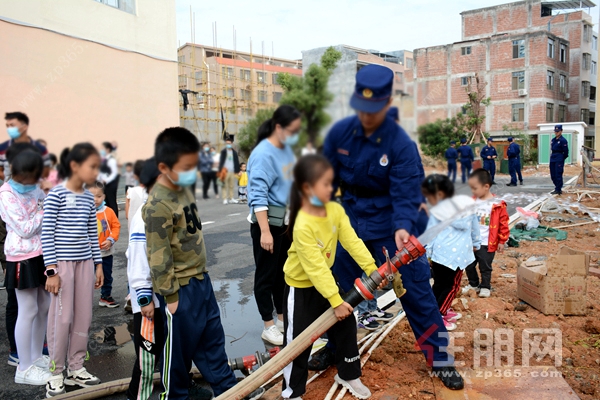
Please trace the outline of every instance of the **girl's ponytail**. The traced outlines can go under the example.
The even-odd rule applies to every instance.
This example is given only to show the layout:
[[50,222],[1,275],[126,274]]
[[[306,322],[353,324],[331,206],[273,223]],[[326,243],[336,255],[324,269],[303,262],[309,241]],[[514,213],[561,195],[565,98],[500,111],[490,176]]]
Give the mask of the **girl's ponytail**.
[[301,117],[301,113],[294,107],[290,105],[282,105],[277,108],[273,114],[272,118],[267,120],[259,127],[258,132],[256,146],[265,139],[271,136],[275,129],[276,125],[279,125],[284,128],[288,126],[294,121]]
[[67,161],[70,152],[70,148],[65,148],[60,154],[59,160],[59,164],[57,166],[58,176],[61,181],[67,178],[71,175],[71,171],[70,166]]
[[300,190],[295,180],[291,187],[290,197],[289,216],[289,222],[288,227],[286,232],[291,241],[293,239],[293,231],[297,216],[300,209],[302,205],[302,198]]
[[454,196],[455,190],[454,185],[448,176],[440,174],[431,174],[423,181],[421,186],[422,192],[426,195],[430,195],[435,196],[439,191],[443,192],[445,198],[450,198]]

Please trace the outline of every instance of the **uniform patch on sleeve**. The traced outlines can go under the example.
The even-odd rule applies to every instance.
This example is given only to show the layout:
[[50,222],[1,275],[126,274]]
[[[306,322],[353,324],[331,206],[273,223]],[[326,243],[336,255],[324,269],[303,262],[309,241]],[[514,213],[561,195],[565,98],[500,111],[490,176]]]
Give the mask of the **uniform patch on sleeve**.
[[341,148],[338,148],[337,151],[340,155],[341,154],[348,156],[349,155],[349,151]]

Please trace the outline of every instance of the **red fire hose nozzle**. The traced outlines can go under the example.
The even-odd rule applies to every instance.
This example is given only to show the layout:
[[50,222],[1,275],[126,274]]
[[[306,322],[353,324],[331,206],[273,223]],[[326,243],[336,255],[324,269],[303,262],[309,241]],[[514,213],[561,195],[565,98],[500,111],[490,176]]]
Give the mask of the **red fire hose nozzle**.
[[401,266],[406,265],[415,260],[427,252],[415,236],[411,236],[409,240],[401,250],[397,251],[394,257],[381,266],[368,277],[364,277],[356,279],[354,287],[362,297],[364,300],[372,300],[374,297],[373,293],[381,283],[383,280],[387,280],[391,273],[392,275],[399,271]]

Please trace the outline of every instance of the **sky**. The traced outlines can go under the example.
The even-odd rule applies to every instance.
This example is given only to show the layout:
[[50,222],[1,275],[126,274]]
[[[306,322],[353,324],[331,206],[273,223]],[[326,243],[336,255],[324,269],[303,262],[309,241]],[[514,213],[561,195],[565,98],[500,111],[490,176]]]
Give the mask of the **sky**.
[[[228,49],[234,48],[233,32],[235,27],[238,51],[250,51],[250,40],[254,54],[262,54],[264,45],[264,54],[291,59],[301,59],[303,50],[342,44],[379,51],[408,50],[461,41],[461,19],[460,12],[502,4],[511,1],[493,0],[310,0],[296,1],[264,0],[176,0],[178,47],[191,41],[190,7],[195,16],[195,43],[213,46],[213,22],[217,27],[217,46]],[[599,9],[595,7],[589,10],[597,29]]]

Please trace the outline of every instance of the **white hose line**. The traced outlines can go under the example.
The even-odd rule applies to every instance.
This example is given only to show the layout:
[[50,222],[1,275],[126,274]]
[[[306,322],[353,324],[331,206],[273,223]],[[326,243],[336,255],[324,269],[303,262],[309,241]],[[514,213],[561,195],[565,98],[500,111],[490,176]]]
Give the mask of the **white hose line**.
[[334,383],[327,394],[327,396],[323,399],[326,400],[332,400],[333,396],[337,390],[338,384],[339,383],[335,382]]
[[361,344],[365,341],[378,331],[378,330],[374,331],[371,331],[356,343],[359,345]]

